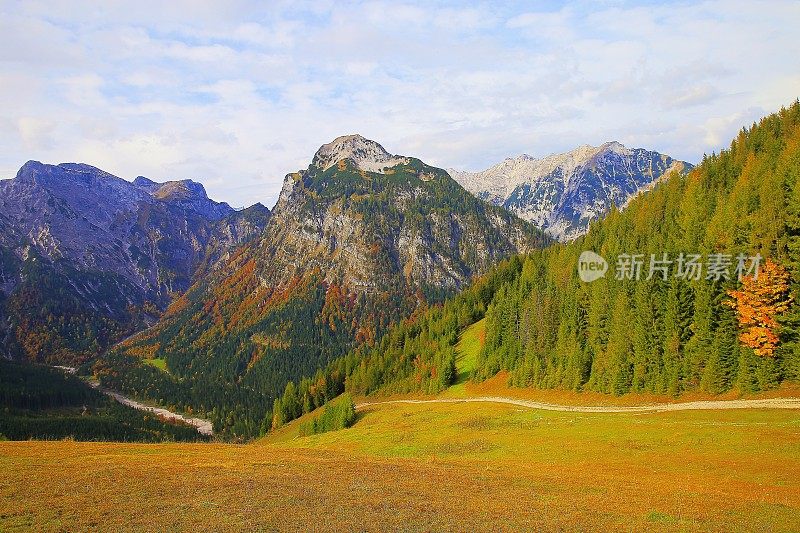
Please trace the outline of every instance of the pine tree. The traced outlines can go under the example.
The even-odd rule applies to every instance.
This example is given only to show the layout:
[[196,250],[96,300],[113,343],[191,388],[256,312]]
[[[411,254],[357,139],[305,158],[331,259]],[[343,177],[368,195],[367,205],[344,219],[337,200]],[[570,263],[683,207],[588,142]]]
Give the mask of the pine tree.
[[673,278],[670,282],[666,297],[664,316],[663,356],[665,380],[665,392],[675,395],[682,391],[684,377],[684,353],[686,344],[692,335],[691,326],[694,309],[694,297],[690,286],[684,280]]
[[632,345],[629,327],[631,316],[629,300],[625,291],[620,291],[617,296],[613,310],[612,323],[608,344],[608,356],[610,363],[609,375],[610,381],[610,388],[608,392],[612,392],[617,395],[621,395],[630,391],[634,372],[633,363],[629,358],[632,351]]
[[712,349],[713,339],[713,332],[716,327],[714,305],[714,288],[707,283],[697,283],[694,289],[695,296],[693,317],[691,327],[692,335],[686,345],[686,350],[683,373],[685,381],[685,386],[692,388],[699,386],[707,359]]

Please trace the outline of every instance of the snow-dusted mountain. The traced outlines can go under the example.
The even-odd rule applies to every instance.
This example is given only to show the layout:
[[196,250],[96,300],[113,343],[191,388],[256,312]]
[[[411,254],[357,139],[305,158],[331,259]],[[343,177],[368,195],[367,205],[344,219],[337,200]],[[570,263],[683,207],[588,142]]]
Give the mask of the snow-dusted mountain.
[[622,207],[636,194],[651,187],[662,177],[673,171],[685,172],[692,168],[690,164],[653,151],[642,149],[630,149],[617,142],[609,142],[597,147],[585,145],[563,154],[555,154],[539,159],[524,154],[504,161],[481,172],[472,172],[447,169],[451,176],[465,188],[480,198],[493,204],[502,206],[539,227],[552,237],[562,241],[571,240],[585,233],[590,222],[606,213],[614,205]]

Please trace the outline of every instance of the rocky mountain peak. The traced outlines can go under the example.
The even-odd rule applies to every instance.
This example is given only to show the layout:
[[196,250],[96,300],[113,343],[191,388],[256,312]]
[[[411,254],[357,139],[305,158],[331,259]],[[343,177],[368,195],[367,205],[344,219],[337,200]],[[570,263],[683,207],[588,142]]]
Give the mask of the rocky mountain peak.
[[143,176],[137,176],[133,182],[133,185],[152,194],[160,188],[161,184]]
[[[272,212],[272,221],[264,236],[265,241],[279,241],[293,253],[272,251],[274,264],[296,256],[303,258],[270,270],[268,286],[283,287],[289,280],[301,278],[300,273],[316,269],[326,273],[328,281],[350,284],[355,290],[373,290],[380,276],[374,272],[387,266],[375,263],[376,257],[389,258],[395,270],[392,275],[402,272],[403,278],[421,286],[453,289],[461,285],[478,269],[462,256],[466,249],[479,245],[481,262],[502,249],[503,253],[525,251],[544,240],[534,228],[501,209],[491,208],[476,200],[443,170],[426,164],[418,159],[390,154],[378,143],[356,134],[337,138],[318,149],[309,168],[286,175],[279,198]],[[378,175],[363,180],[353,166]],[[407,219],[395,233],[384,234],[387,228]],[[484,239],[478,244],[462,240],[467,234]],[[384,255],[375,256],[380,247],[377,243],[388,243]],[[345,168],[336,165],[343,161],[349,162]]]
[[632,150],[626,147],[617,141],[612,141],[603,144],[599,147],[599,151],[604,152],[611,152],[616,153],[622,155],[631,155]]
[[86,209],[85,202],[95,203],[92,199],[100,197],[115,210],[127,205],[140,201],[148,195],[144,192],[134,187],[129,182],[93,166],[80,163],[63,163],[56,165],[44,164],[37,161],[28,161],[18,171],[14,180],[7,180],[8,186],[15,190],[14,195],[34,197],[51,194],[56,197],[65,199],[79,210]]
[[345,159],[352,161],[358,168],[365,171],[381,173],[386,168],[408,163],[408,158],[391,154],[384,149],[380,144],[357,134],[338,137],[329,143],[322,145],[316,153],[312,161],[312,165],[317,167],[324,171]]
[[642,149],[630,149],[615,140],[597,146],[583,145],[564,153],[554,154],[538,159],[525,154],[505,160],[483,171],[473,172],[449,170],[451,176],[473,194],[496,205],[501,205],[543,229],[551,236],[560,240],[571,240],[585,232],[590,222],[605,213],[611,205],[624,206],[628,199],[674,170],[685,171],[692,166],[659,153]]
[[133,181],[133,185],[149,193],[158,199],[197,200],[207,200],[208,198],[205,188],[202,184],[189,179],[183,180],[166,181],[162,183],[156,182],[143,176],[139,176]]
[[250,206],[240,210],[241,211],[245,211],[249,210],[268,213],[271,211],[265,205],[260,202],[256,202],[256,203]]
[[158,189],[155,191],[154,196],[160,199],[169,199],[192,200],[190,199],[205,200],[209,198],[203,185],[192,180],[168,181],[159,185]]
[[81,163],[63,163],[56,165],[45,164],[38,161],[30,160],[23,165],[16,174],[16,180],[33,182],[37,181],[43,184],[55,185],[61,182],[79,182],[85,184],[104,182],[120,182],[124,180],[93,166]]
[[16,179],[22,180],[28,178],[35,176],[37,172],[40,172],[45,169],[46,165],[38,161],[30,160],[21,166],[16,175]]
[[134,187],[147,193],[157,200],[168,202],[193,210],[211,219],[219,219],[230,214],[234,211],[226,202],[219,203],[209,199],[203,185],[190,179],[169,181],[160,183],[139,175],[133,182]]

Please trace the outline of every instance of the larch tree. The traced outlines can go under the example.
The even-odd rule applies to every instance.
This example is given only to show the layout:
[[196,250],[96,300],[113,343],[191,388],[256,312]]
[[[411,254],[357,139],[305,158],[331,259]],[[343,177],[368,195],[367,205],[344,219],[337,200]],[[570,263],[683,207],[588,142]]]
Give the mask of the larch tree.
[[791,302],[791,296],[789,292],[790,275],[786,268],[768,259],[759,274],[743,277],[741,290],[731,290],[727,293],[733,298],[725,303],[736,310],[739,325],[743,330],[739,337],[741,342],[752,349],[758,356],[772,357],[779,342],[779,316],[787,311]]

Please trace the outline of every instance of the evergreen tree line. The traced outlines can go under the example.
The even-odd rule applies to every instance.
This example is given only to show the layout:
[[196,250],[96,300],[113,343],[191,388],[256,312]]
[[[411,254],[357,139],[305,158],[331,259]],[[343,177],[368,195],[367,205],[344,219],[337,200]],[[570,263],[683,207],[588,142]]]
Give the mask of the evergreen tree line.
[[0,359],[0,408],[34,410],[82,406],[94,406],[104,401],[102,393],[88,386],[77,377],[56,369]]
[[[321,414],[300,427],[300,434],[303,436],[322,433],[344,429],[349,427],[355,422],[356,418],[355,405],[350,395],[346,394],[325,406]],[[275,415],[278,416],[282,410],[280,399],[275,402]]]
[[26,412],[16,411],[0,413],[0,435],[11,440],[56,440],[71,439],[79,441],[146,442],[192,442],[208,440],[193,427],[165,422],[152,415],[121,405],[107,398],[104,404],[84,411],[71,410],[56,412]]
[[49,367],[0,360],[0,436],[14,440],[42,439],[53,440],[68,438],[77,440],[143,442],[184,441],[207,440],[194,427],[163,421],[151,413],[145,413],[118,403],[94,389],[77,377]]

